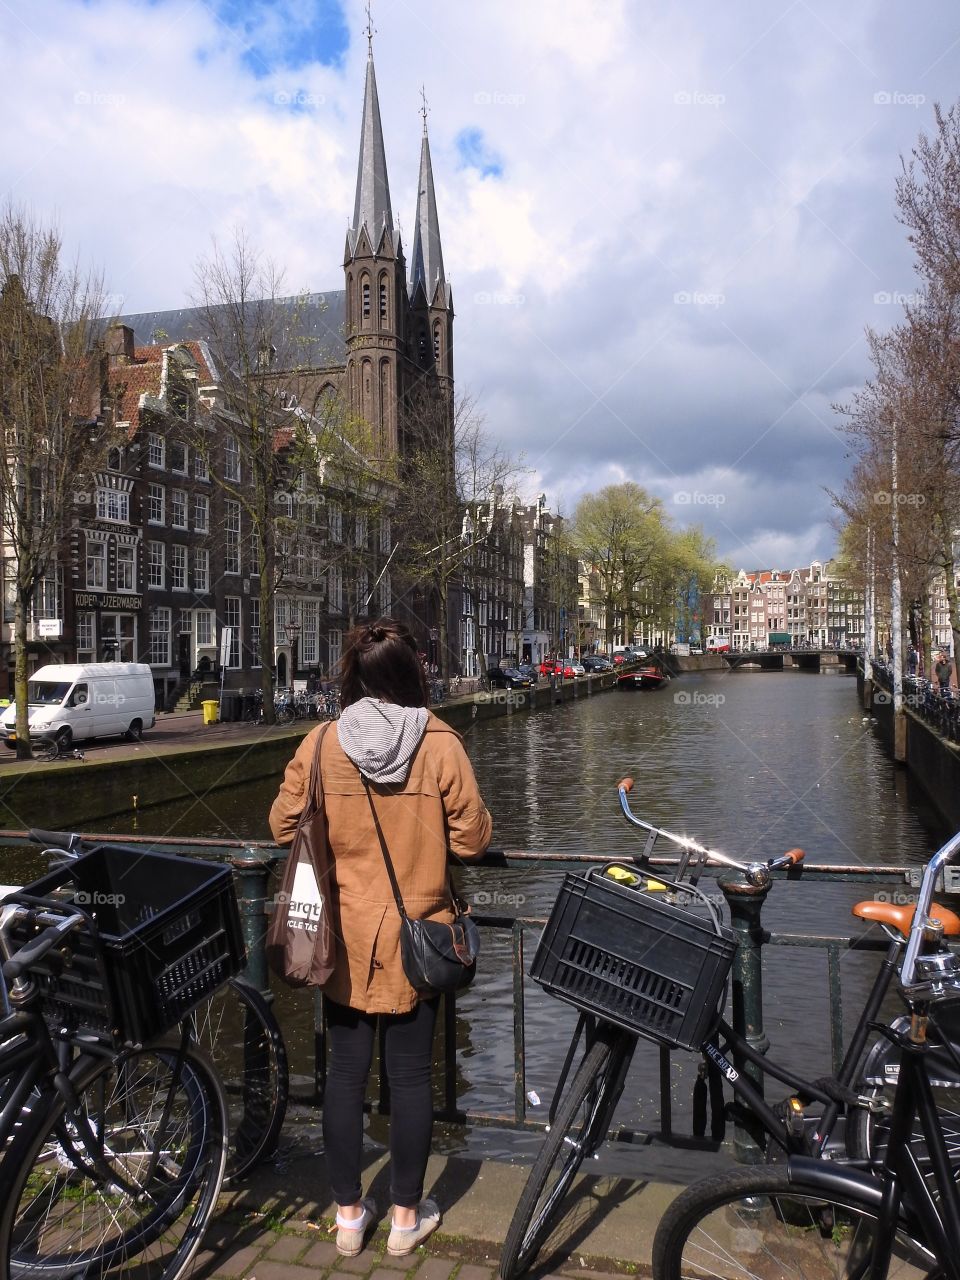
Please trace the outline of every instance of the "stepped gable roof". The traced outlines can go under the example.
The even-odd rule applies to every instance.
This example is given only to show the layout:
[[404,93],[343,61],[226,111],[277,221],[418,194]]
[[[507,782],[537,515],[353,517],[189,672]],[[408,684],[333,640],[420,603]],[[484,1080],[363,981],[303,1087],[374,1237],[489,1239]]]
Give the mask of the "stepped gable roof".
[[[277,309],[288,311],[291,318],[290,327],[282,334],[285,340],[296,343],[299,363],[317,368],[334,368],[346,365],[347,351],[344,333],[346,311],[344,290],[324,292],[277,299]],[[175,310],[134,313],[118,317],[116,322],[131,327],[137,337],[149,339],[160,333],[163,345],[195,342],[208,336],[204,331],[201,308],[183,308]]]
[[196,363],[201,382],[212,382],[215,377],[210,356],[203,343],[194,341],[172,344],[152,344],[135,347],[133,361],[112,366],[109,377],[111,384],[123,388],[117,410],[118,421],[129,423],[128,438],[133,438],[140,426],[140,412],[144,396],[159,397],[162,389],[164,352],[173,344],[187,348]]

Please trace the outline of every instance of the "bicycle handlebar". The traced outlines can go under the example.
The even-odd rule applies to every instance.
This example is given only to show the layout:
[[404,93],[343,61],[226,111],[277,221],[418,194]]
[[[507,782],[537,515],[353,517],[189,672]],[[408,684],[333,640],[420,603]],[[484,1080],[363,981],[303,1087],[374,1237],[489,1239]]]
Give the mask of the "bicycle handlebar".
[[35,964],[65,937],[69,933],[85,922],[85,917],[79,913],[74,913],[48,927],[37,937],[22,947],[8,960],[2,965],[2,973],[5,980],[13,982],[20,978],[21,974]]
[[710,849],[694,840],[649,823],[637,817],[632,811],[627,796],[634,786],[634,780],[628,776],[618,782],[618,794],[622,810],[628,821],[651,834],[654,838],[661,837],[673,843],[686,852],[698,854],[707,864],[723,866],[743,872],[753,884],[762,884],[768,881],[770,872],[785,867],[797,867],[805,856],[803,849],[796,848],[778,857],[750,862],[742,862],[718,851]]

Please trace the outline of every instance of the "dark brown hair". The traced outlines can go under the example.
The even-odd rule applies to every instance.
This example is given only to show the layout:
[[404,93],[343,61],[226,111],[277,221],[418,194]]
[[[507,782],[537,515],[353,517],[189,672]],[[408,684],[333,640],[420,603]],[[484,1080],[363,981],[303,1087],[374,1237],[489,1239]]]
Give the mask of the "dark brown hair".
[[372,623],[355,627],[347,636],[341,667],[341,706],[346,707],[366,696],[372,697],[401,706],[427,706],[429,700],[425,677],[414,636],[404,624],[387,616]]

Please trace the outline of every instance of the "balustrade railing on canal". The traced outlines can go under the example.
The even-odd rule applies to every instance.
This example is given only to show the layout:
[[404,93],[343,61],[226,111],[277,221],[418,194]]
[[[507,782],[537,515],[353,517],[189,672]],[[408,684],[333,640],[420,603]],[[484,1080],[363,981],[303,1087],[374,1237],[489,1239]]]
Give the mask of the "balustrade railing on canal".
[[[832,1069],[839,1069],[844,1043],[841,959],[849,950],[887,950],[883,940],[837,935],[770,934],[761,924],[765,893],[739,893],[737,883],[725,883],[724,874],[707,868],[702,875],[719,879],[739,946],[732,970],[732,1024],[751,1045],[762,1050],[766,1047],[762,997],[762,953],[764,947],[816,949],[825,953]],[[510,936],[512,964],[514,1090],[512,1115],[462,1109],[457,1099],[455,998],[445,997],[443,1023],[443,1105],[436,1112],[438,1119],[465,1124],[522,1129],[543,1128],[529,1113],[526,1068],[525,981],[529,932],[541,929],[546,920],[538,917],[475,914],[481,929],[506,931]],[[270,987],[263,942],[273,901],[272,881],[287,851],[265,842],[108,835],[86,835],[89,841],[125,843],[230,862],[234,870],[248,956],[246,977],[264,991]],[[919,887],[923,866],[804,865],[773,874],[775,879],[801,879],[805,882],[862,884],[865,896],[885,885],[905,895]],[[611,855],[577,855],[511,851],[489,851],[483,859],[470,862],[471,869],[556,870],[557,874],[611,862]],[[671,1050],[659,1049],[659,1128],[645,1133],[622,1131],[616,1136],[625,1141],[654,1139],[685,1146],[692,1140],[674,1132],[671,1093]],[[314,1002],[314,1091],[307,1101],[322,1102],[326,1051],[320,995]],[[0,831],[0,848],[29,845],[26,832]],[[669,878],[677,859],[654,857],[649,864]],[[375,1106],[382,1112],[390,1110],[385,1080]]]

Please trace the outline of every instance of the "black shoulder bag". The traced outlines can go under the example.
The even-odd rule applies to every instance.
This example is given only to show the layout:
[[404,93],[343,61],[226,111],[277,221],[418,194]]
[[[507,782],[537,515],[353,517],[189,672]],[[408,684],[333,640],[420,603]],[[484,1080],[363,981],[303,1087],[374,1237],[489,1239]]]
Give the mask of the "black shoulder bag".
[[476,963],[480,948],[479,930],[469,914],[461,910],[461,906],[451,890],[451,899],[456,914],[452,923],[448,923],[410,918],[407,914],[368,784],[364,778],[364,784],[392,889],[401,919],[400,941],[402,967],[407,980],[420,995],[429,995],[462,990],[472,982],[476,972]]

